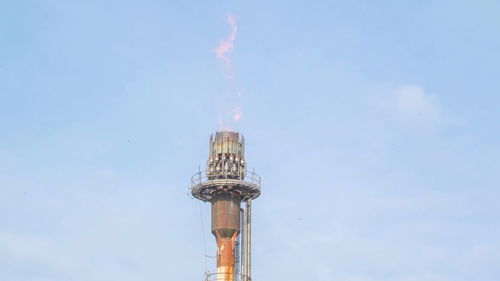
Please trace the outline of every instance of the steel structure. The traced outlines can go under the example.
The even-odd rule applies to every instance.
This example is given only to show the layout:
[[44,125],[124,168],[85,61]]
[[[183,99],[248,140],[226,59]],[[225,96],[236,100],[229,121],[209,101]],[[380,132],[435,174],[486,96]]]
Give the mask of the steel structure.
[[[206,273],[205,281],[251,281],[251,202],[260,195],[261,185],[261,178],[254,172],[247,172],[247,166],[244,156],[245,142],[243,136],[237,132],[221,131],[210,136],[210,150],[206,171],[200,171],[191,177],[191,195],[198,199],[211,204],[211,230],[216,239],[217,245],[217,273]],[[240,207],[245,202],[245,208]]]

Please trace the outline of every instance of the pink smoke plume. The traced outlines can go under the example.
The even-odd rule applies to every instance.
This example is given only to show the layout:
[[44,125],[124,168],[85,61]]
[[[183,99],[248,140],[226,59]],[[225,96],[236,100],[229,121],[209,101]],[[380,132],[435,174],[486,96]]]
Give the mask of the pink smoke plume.
[[223,62],[227,81],[228,81],[228,90],[226,95],[222,104],[223,109],[220,111],[219,128],[226,129],[230,128],[229,124],[239,122],[243,115],[242,109],[240,105],[240,100],[243,95],[242,92],[237,85],[237,81],[234,80],[234,73],[233,64],[230,55],[234,48],[234,42],[236,38],[238,27],[236,23],[236,15],[229,13],[226,16],[226,20],[230,27],[230,32],[226,38],[220,40],[218,45],[215,49],[216,58]]
[[227,21],[231,27],[231,31],[227,38],[221,40],[215,50],[217,58],[222,60],[224,63],[228,72],[228,79],[232,79],[232,64],[231,60],[228,55],[234,47],[234,42],[238,30],[238,26],[236,24],[236,18],[234,14],[228,13],[226,16]]

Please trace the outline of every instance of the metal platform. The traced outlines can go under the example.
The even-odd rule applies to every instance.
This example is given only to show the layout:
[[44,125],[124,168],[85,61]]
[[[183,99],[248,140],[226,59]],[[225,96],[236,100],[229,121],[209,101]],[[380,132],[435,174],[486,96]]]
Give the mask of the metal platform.
[[191,192],[192,196],[200,200],[207,202],[211,201],[213,194],[218,191],[223,190],[240,192],[242,201],[252,200],[260,196],[261,192],[261,177],[254,172],[247,172],[245,176],[241,178],[225,175],[227,176],[217,176],[217,178],[207,175],[206,171],[201,171],[191,176]]

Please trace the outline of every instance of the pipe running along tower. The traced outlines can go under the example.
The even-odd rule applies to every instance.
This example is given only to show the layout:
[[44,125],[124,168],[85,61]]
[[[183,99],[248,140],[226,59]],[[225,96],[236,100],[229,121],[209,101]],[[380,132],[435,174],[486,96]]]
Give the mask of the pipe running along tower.
[[[247,172],[247,165],[244,157],[245,143],[243,136],[237,132],[227,131],[220,131],[210,136],[209,151],[209,156],[206,167],[206,171],[200,171],[191,178],[191,194],[197,199],[211,203],[211,230],[216,239],[217,245],[217,273],[206,273],[206,281],[251,281],[251,204],[253,199],[257,198],[260,194],[261,181],[259,176],[254,172]],[[245,208],[242,208],[242,203],[245,203]]]

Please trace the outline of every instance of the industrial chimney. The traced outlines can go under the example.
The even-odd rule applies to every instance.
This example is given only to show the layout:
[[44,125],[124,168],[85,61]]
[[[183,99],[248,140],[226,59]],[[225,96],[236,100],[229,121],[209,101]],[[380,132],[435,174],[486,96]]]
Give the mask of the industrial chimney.
[[[217,273],[206,273],[206,281],[251,281],[251,201],[259,196],[261,183],[260,177],[254,172],[247,172],[247,166],[244,156],[245,142],[243,136],[237,132],[227,131],[220,131],[210,136],[209,155],[205,171],[200,171],[191,178],[191,192],[194,197],[205,202],[211,202],[211,229],[217,243]],[[245,208],[241,208],[241,203],[245,203]]]

